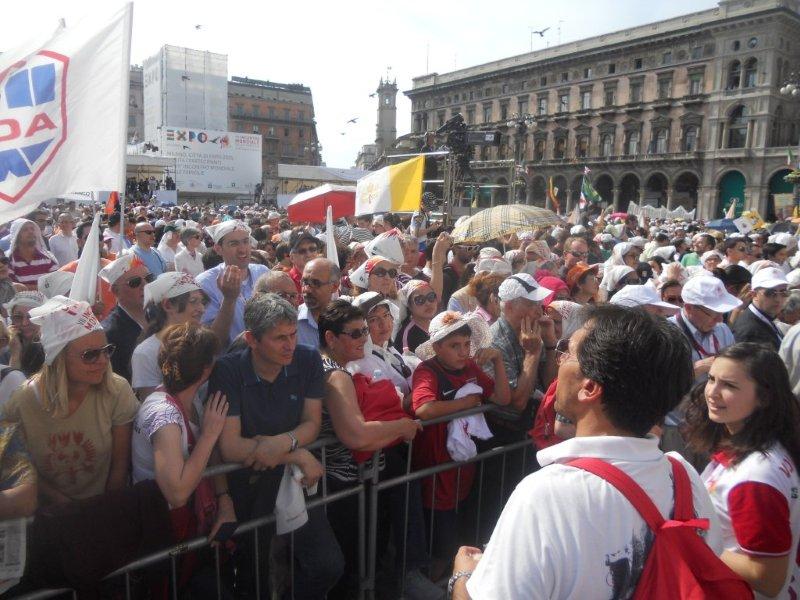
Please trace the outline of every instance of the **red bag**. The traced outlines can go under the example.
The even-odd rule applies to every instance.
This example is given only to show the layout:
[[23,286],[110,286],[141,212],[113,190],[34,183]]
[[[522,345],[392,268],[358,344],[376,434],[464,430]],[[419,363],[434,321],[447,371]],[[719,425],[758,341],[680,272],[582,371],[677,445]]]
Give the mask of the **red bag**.
[[564,440],[557,436],[554,431],[556,414],[555,407],[555,397],[558,380],[556,377],[552,382],[548,388],[541,403],[536,413],[533,427],[529,432],[529,436],[532,440],[537,450],[541,450],[559,443]]
[[753,598],[753,593],[749,585],[720,559],[715,554],[699,535],[697,529],[708,530],[709,524],[708,519],[694,518],[691,483],[684,467],[679,461],[671,457],[666,457],[671,461],[675,493],[674,515],[672,519],[665,520],[653,502],[634,480],[618,468],[602,460],[594,458],[581,458],[565,463],[589,472],[605,480],[612,485],[629,500],[655,534],[654,541],[646,560],[633,596],[634,600],[674,600],[685,599],[694,600],[715,599],[736,600]]
[[[382,380],[374,381],[368,376],[358,373],[352,376],[358,404],[365,421],[391,421],[403,418],[409,418],[408,414],[402,409],[400,397],[391,380]],[[373,456],[374,452],[358,451],[353,450],[352,454],[357,463],[361,464]],[[401,442],[403,438],[399,438],[386,447],[394,446]]]

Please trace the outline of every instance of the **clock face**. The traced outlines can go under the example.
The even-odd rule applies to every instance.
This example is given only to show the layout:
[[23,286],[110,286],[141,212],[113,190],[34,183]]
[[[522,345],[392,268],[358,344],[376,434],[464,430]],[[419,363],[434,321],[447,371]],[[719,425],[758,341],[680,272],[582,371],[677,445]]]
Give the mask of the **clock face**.
[[758,43],[758,39],[755,37],[753,37],[749,39],[747,43],[749,48],[754,48],[756,47]]

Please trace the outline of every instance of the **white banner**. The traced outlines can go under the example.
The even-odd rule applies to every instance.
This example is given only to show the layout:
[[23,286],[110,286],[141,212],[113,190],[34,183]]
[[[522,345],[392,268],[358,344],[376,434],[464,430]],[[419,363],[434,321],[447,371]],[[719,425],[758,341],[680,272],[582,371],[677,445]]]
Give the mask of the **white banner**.
[[627,212],[638,217],[646,217],[652,219],[676,219],[690,221],[695,219],[696,209],[692,209],[691,211],[687,211],[683,206],[679,206],[671,212],[664,207],[654,207],[649,205],[639,206],[634,202],[631,201],[628,206]]
[[[53,34],[0,54],[0,222],[6,222],[23,215],[50,198],[73,192],[124,189],[125,172],[132,2],[112,12],[99,10],[73,27],[59,27]],[[29,24],[19,23],[19,28],[25,29]]]
[[177,190],[181,192],[240,194],[254,194],[256,184],[261,183],[262,171],[262,137],[258,135],[221,131],[201,130],[189,128],[165,127],[162,132],[161,151],[162,155],[176,158],[176,172],[175,179]]

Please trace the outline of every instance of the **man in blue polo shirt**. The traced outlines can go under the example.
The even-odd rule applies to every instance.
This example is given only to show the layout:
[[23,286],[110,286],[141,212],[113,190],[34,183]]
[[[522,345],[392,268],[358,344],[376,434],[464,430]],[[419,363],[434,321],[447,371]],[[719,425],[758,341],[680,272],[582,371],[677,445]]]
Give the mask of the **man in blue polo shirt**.
[[[297,343],[297,312],[291,304],[274,294],[262,294],[249,299],[244,309],[245,349],[223,356],[217,361],[209,381],[209,395],[221,390],[227,398],[229,410],[219,444],[225,462],[243,463],[249,467],[229,474],[229,486],[238,519],[244,521],[273,513],[285,466],[297,465],[303,473],[303,485],[312,487],[323,474],[322,465],[303,447],[316,440],[320,429],[324,388],[322,363],[318,352]],[[341,576],[344,566],[343,556],[322,508],[309,510],[307,523],[294,531],[294,569],[293,596],[298,599],[322,599]],[[241,546],[240,563],[237,591],[249,596],[252,591],[252,544],[248,538]],[[263,558],[260,567],[262,589],[268,589],[268,574],[270,530],[259,536],[259,556]]]
[[[270,271],[267,266],[251,263],[250,227],[238,220],[230,220],[205,229],[214,241],[214,248],[224,261],[216,266],[203,272],[195,278],[196,282],[210,299],[201,322],[207,325],[214,323],[221,329],[223,320],[227,325],[229,336],[220,338],[224,348],[245,330],[243,317],[245,302],[252,296],[255,282],[262,275]],[[224,318],[218,321],[216,316],[221,312]]]

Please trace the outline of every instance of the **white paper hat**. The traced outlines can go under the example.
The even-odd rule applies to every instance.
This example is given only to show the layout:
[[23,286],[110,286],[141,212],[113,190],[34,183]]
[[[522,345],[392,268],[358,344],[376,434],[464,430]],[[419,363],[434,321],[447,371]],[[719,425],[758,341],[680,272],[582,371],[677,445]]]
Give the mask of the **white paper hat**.
[[202,289],[196,283],[193,277],[186,273],[172,271],[164,273],[153,281],[145,285],[144,292],[144,306],[146,306],[151,302],[158,304],[164,299],[173,298],[189,292]]
[[351,282],[360,288],[365,289],[369,288],[369,276],[371,272],[376,266],[382,262],[387,262],[391,263],[395,266],[399,266],[399,263],[383,256],[373,256],[359,266],[356,270],[351,273],[350,278]]
[[59,271],[55,271],[40,277],[37,282],[38,290],[48,299],[58,295],[68,296],[75,274],[71,272]]
[[45,354],[45,363],[50,366],[63,348],[70,342],[102,328],[87,302],[71,300],[63,296],[56,296],[40,306],[31,310],[30,315],[31,321],[40,327],[40,338]]
[[715,250],[709,250],[704,253],[701,257],[701,262],[704,263],[709,259],[715,256],[721,261],[725,258],[719,251]]
[[478,255],[478,259],[491,258],[502,258],[503,254],[496,248],[490,246],[481,249]]
[[483,318],[475,314],[462,314],[455,311],[445,311],[434,316],[429,325],[430,339],[419,345],[414,353],[422,360],[427,360],[435,355],[433,344],[443,339],[465,325],[470,328],[470,357],[474,356],[477,351],[490,345],[492,340],[489,326]]
[[212,238],[215,244],[220,243],[224,236],[235,231],[245,231],[248,235],[251,233],[251,229],[246,224],[239,220],[231,219],[218,224],[206,227],[206,231]]
[[479,259],[476,264],[475,273],[476,274],[483,272],[498,273],[496,274],[510,275],[512,271],[511,264],[502,258],[496,257]]
[[626,265],[613,265],[605,268],[602,279],[599,287],[609,292],[615,291],[614,290],[622,279],[631,273],[635,272],[634,269]]
[[3,304],[6,311],[10,314],[15,306],[20,306],[34,308],[43,305],[47,299],[40,291],[21,291],[16,293],[12,299],[8,302]]
[[143,264],[134,253],[128,253],[122,255],[99,271],[98,276],[111,285],[112,285],[126,272],[138,264]]
[[399,238],[399,231],[395,228],[381,234],[368,242],[364,247],[367,256],[383,256],[398,264],[403,264],[405,260],[402,247]]

